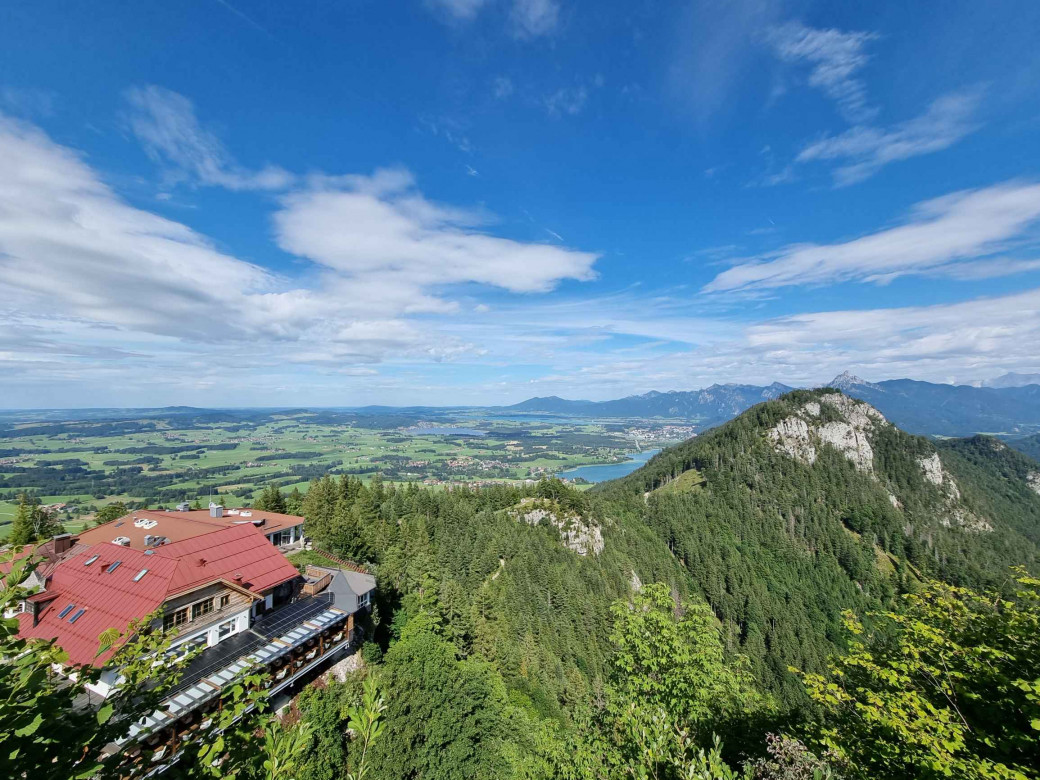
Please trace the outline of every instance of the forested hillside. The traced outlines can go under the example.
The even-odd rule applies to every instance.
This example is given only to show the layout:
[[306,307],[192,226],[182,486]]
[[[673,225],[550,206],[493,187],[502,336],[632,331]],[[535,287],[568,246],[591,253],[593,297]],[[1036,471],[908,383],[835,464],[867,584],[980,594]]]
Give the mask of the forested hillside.
[[[968,445],[948,444],[940,452],[930,441],[901,432],[870,407],[829,390],[797,391],[755,407],[723,426],[660,453],[642,469],[595,491],[616,516],[649,524],[680,561],[694,591],[703,594],[725,626],[730,648],[748,654],[760,679],[786,703],[797,704],[803,692],[787,666],[814,669],[841,646],[841,610],[852,609],[858,613],[877,608],[927,575],[975,587],[993,586],[1005,579],[1009,564],[1037,565],[1040,534],[1040,498],[1030,487],[1023,459],[993,439],[979,438],[971,463],[960,451]],[[1000,464],[1011,459],[1019,465],[1011,472]]]

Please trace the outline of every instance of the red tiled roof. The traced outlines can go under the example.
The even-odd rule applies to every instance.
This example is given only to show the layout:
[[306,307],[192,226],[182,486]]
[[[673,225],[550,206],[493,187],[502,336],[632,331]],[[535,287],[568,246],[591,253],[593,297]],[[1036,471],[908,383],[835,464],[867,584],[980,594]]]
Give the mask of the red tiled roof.
[[[130,547],[139,550],[149,549],[144,540],[146,536],[162,536],[173,542],[192,538],[221,529],[243,525],[256,525],[265,534],[303,524],[303,517],[247,509],[243,510],[226,510],[221,518],[212,517],[207,509],[182,512],[173,511],[137,510],[113,521],[79,533],[80,543],[89,544],[113,541],[116,537],[124,536],[130,539]],[[153,520],[155,524],[148,528],[135,525],[136,520]]]
[[[99,634],[112,627],[124,632],[130,622],[152,613],[170,597],[222,580],[259,593],[299,576],[297,570],[257,529],[248,524],[216,531],[182,542],[159,547],[149,554],[111,543],[96,544],[63,561],[54,568],[46,593],[58,595],[40,611],[38,624],[21,617],[20,635],[27,638],[54,639],[68,654],[71,663],[103,665],[114,652],[116,647],[96,658]],[[66,615],[58,617],[69,603],[75,606]],[[85,612],[73,622],[68,622],[81,608]],[[149,571],[135,583],[134,577],[145,569]],[[115,561],[122,561],[113,571],[108,570]],[[88,565],[87,561],[96,555],[97,559]]]
[[218,578],[225,579],[255,592],[263,592],[298,575],[298,571],[266,538],[261,531],[248,524],[244,524],[156,548],[155,556],[179,558],[181,564],[171,582],[171,593],[181,592]]

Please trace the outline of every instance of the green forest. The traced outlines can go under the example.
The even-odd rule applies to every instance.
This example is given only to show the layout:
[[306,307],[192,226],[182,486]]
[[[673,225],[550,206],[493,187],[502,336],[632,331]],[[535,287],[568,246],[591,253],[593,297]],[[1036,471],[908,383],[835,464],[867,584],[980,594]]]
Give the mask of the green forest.
[[[361,653],[365,667],[346,679],[309,686],[280,720],[259,708],[174,767],[171,775],[369,780],[495,778],[806,778],[1039,778],[1040,760],[1040,499],[1035,486],[1040,464],[990,437],[932,442],[884,422],[832,401],[834,391],[796,391],[661,453],[628,477],[581,492],[554,478],[523,487],[435,490],[346,475],[318,477],[297,497],[316,550],[369,564],[378,576],[378,596]],[[34,706],[58,707],[68,692],[46,682],[47,649],[34,649],[0,671],[0,687],[13,692],[0,707],[0,759],[29,777],[119,776],[119,769],[90,763],[92,741],[60,762],[53,759],[58,737],[34,728]],[[804,422],[811,460],[784,452],[773,433],[791,420]],[[852,431],[868,444],[872,460],[863,464],[826,440],[833,430]],[[140,705],[130,695],[116,701],[114,717],[132,718]],[[5,659],[20,649],[8,625],[1,637]],[[274,505],[289,498],[270,487],[259,500]],[[5,584],[5,599],[17,593],[17,567]],[[147,650],[132,644],[122,651],[131,660]],[[243,753],[230,735],[255,747]],[[602,536],[602,546],[575,543]]]

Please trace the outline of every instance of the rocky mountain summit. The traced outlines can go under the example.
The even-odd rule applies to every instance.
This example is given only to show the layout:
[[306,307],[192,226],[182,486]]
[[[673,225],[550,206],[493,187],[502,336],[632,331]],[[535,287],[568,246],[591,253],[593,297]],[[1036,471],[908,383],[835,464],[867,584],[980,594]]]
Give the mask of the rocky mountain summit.
[[[873,437],[885,427],[889,434],[897,431],[882,414],[869,404],[839,393],[824,393],[800,405],[793,414],[781,420],[765,433],[777,451],[812,466],[817,461],[820,447],[831,447],[839,452],[854,465],[858,471],[889,488],[889,502],[897,509],[903,509],[904,503],[897,494],[897,481],[887,479],[875,470],[875,453],[872,443]],[[918,453],[915,461],[924,482],[939,491],[938,501],[934,502],[939,522],[946,527],[958,526],[973,531],[992,531],[992,524],[965,505],[957,482],[943,467],[939,452],[924,440],[915,442]]]
[[524,498],[518,506],[507,511],[513,518],[533,526],[547,524],[557,531],[564,546],[581,556],[597,555],[604,550],[604,540],[600,525],[593,520],[585,518],[576,512],[563,509],[555,502],[547,499],[533,498]]

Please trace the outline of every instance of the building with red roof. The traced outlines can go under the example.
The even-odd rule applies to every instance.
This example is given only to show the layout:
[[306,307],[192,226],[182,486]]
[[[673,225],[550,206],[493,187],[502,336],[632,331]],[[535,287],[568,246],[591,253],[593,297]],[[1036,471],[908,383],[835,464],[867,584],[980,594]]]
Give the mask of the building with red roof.
[[143,551],[153,547],[186,540],[218,530],[243,525],[253,525],[275,546],[286,548],[302,543],[305,521],[303,517],[252,509],[227,509],[213,503],[208,510],[167,511],[163,510],[137,510],[117,519],[79,533],[80,544],[112,542]]
[[[98,654],[100,634],[114,628],[126,637],[128,626],[162,609],[163,629],[179,631],[174,648],[210,647],[249,628],[255,616],[274,610],[294,597],[302,583],[298,570],[251,523],[212,530],[208,533],[143,551],[108,542],[95,544],[69,543],[66,556],[51,566],[40,591],[27,598],[19,615],[21,637],[53,640],[68,654],[69,664],[103,666],[113,657],[121,642]],[[96,691],[105,696],[107,687]]]

